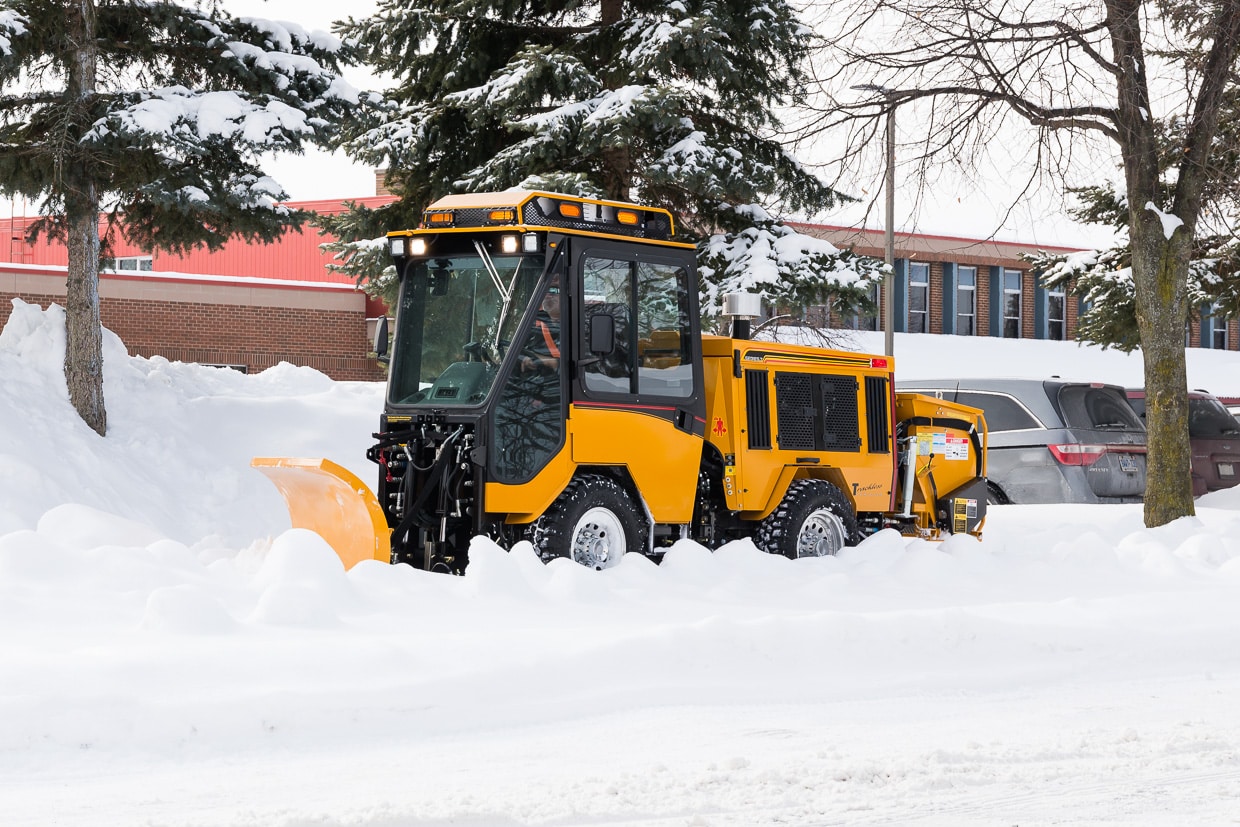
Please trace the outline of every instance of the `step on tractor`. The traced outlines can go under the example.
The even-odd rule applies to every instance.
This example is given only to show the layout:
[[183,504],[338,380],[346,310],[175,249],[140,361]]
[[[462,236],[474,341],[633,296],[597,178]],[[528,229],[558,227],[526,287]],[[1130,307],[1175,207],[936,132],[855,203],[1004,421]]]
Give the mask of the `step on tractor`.
[[762,309],[757,296],[729,294],[722,311],[727,336],[702,333],[694,245],[674,241],[673,216],[664,209],[539,192],[513,191],[444,197],[425,209],[419,227],[387,236],[401,285],[392,339],[381,322],[375,350],[390,363],[385,404],[369,459],[379,466],[376,492],[343,467],[324,459],[256,458],[253,462],[283,492],[294,524],[322,534],[347,566],[369,559],[462,574],[473,537],[486,536],[506,547],[528,540],[544,561],[564,557],[596,569],[613,566],[627,550],[658,558],[683,537],[712,548],[746,536],[765,552],[794,558],[830,555],[883,529],[932,540],[959,532],[979,536],[986,516],[986,427],[981,411],[940,399],[896,391],[892,357],[750,339],[750,323]]

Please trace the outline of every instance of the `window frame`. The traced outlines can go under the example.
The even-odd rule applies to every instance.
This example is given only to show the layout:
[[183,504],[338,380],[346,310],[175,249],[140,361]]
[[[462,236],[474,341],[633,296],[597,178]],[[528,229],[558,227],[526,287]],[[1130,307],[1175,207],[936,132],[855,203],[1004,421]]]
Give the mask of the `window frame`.
[[678,251],[651,250],[617,242],[593,241],[575,250],[572,277],[577,285],[576,296],[572,301],[573,315],[583,320],[577,327],[575,347],[580,356],[571,374],[572,399],[637,402],[650,401],[678,408],[696,408],[704,396],[700,339],[689,334],[699,325],[696,297],[687,293],[685,312],[689,315],[682,323],[681,335],[682,359],[689,366],[692,384],[689,393],[684,395],[660,394],[641,390],[641,370],[637,353],[639,308],[639,291],[634,283],[629,308],[631,320],[629,337],[625,344],[629,347],[629,389],[590,387],[587,383],[587,369],[592,364],[586,320],[585,265],[590,259],[607,259],[628,262],[631,278],[635,279],[638,268],[643,265],[665,266],[679,271],[686,290],[694,290],[692,250],[677,256]]
[[[906,332],[915,333],[930,333],[930,266],[929,262],[909,261],[908,266],[907,287],[908,299],[906,313]],[[913,298],[914,290],[925,292],[921,310],[913,310]],[[915,316],[921,318],[921,330],[914,330],[913,320]],[[924,280],[914,281],[914,272],[924,274]]]
[[[1023,338],[1023,275],[1024,271],[1003,267],[1000,274],[1003,300],[1001,308],[1001,338]],[[1009,315],[1009,297],[1015,297],[1016,311],[1015,316]],[[1013,321],[1015,329],[1015,336],[1008,335],[1008,323]],[[1008,279],[1012,275],[1016,281],[1015,289],[1009,287]]]
[[1222,313],[1218,302],[1210,305],[1211,328],[1210,349],[1227,350],[1229,345],[1228,319]]
[[[956,335],[977,335],[977,283],[978,267],[970,265],[958,265],[956,269],[956,313],[954,331]],[[969,295],[970,313],[961,313],[962,295]],[[966,286],[961,284],[961,275],[966,272],[971,273],[971,283]],[[961,331],[962,320],[968,320],[970,330],[966,333]]]
[[108,264],[104,269],[117,273],[153,272],[153,255],[133,255],[131,256],[119,256],[108,259]]
[[[1048,288],[1046,294],[1047,298],[1046,317],[1046,335],[1048,340],[1066,341],[1067,323],[1067,293],[1063,288]],[[1061,316],[1057,319],[1052,313],[1052,301],[1055,297],[1059,299]],[[1053,334],[1055,324],[1059,325],[1059,336]]]

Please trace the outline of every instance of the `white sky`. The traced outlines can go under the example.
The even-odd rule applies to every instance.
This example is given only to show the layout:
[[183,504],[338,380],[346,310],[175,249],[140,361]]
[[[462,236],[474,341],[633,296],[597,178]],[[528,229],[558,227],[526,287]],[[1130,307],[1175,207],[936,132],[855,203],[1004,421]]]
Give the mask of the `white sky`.
[[[1052,186],[1046,184],[1019,201],[1012,194],[1033,172],[1018,159],[1003,158],[968,174],[942,174],[932,182],[924,183],[906,168],[897,166],[897,227],[902,231],[971,237],[988,237],[1056,246],[1106,245],[1111,236],[1109,231],[1077,225],[1065,218],[1063,201]],[[349,159],[315,151],[303,157],[282,157],[269,168],[294,199],[329,198],[370,195],[374,192],[373,170],[355,165]],[[865,167],[847,182],[848,192],[862,199],[860,203],[819,215],[816,220],[847,225],[860,224],[876,228],[883,227],[882,179],[885,163],[878,145]],[[310,28],[326,28],[345,11],[340,7],[321,2],[303,4],[293,0],[229,0],[227,6],[235,13],[295,20]],[[917,115],[907,106],[897,120],[899,144],[909,147],[919,139]],[[346,12],[359,19],[374,11],[374,0],[349,5]],[[347,76],[361,89],[374,80],[358,72]]]
[[[302,156],[284,155],[276,157],[267,168],[268,172],[282,184],[293,200],[331,199],[369,196],[375,193],[374,170],[355,163],[342,153],[332,154],[312,149]],[[320,29],[330,32],[333,22],[349,17],[360,19],[372,14],[377,6],[374,0],[355,0],[346,4],[330,3],[323,0],[226,0],[223,6],[235,15],[294,21],[311,30]],[[359,90],[377,89],[378,85],[368,73],[354,69],[346,72],[345,77]]]
[[[1015,187],[1023,187],[1030,170],[1017,161],[1005,158],[969,173],[945,174],[928,183],[912,175],[904,160],[897,164],[896,226],[901,231],[997,239],[1060,246],[1104,246],[1111,238],[1110,231],[1075,224],[1064,216],[1064,202],[1053,186],[1044,186],[1020,200],[1011,195]],[[374,169],[357,164],[341,153],[331,154],[311,149],[303,156],[287,155],[274,156],[265,167],[294,200],[333,199],[374,195]],[[375,0],[363,0],[343,6],[318,0],[225,0],[224,5],[232,14],[293,21],[309,29],[329,30],[334,21],[346,15],[361,19],[375,10]],[[882,228],[884,219],[882,182],[884,166],[881,146],[877,146],[865,165],[846,180],[842,187],[862,201],[813,217],[826,223]],[[909,146],[919,140],[917,116],[902,109],[897,121],[900,145]],[[351,69],[345,76],[358,89],[375,89],[383,86],[366,72]],[[1089,180],[1095,181],[1112,169],[1106,158],[1094,161]],[[1,214],[29,213],[30,205],[7,201],[0,205]],[[819,160],[802,153],[803,160]]]
[[[1006,506],[992,509],[981,542],[962,536],[937,545],[882,532],[836,558],[792,561],[761,554],[746,540],[713,552],[684,541],[659,567],[633,554],[607,572],[536,561],[527,545],[509,553],[477,540],[467,575],[457,578],[372,563],[346,573],[316,535],[290,529],[279,494],[249,463],[251,455],[326,455],[372,483],[376,467],[363,458],[379,419],[383,389],[372,383],[334,383],[315,371],[283,365],[256,375],[130,356],[110,332],[104,344],[109,436],[90,432],[70,409],[63,379],[63,312],[17,304],[0,345],[0,719],[0,807],[6,827],[306,827],[310,825],[471,827],[754,827],[758,825],[1164,825],[1233,823],[1240,794],[1240,600],[1240,488],[1199,499],[1198,516],[1153,531],[1142,528],[1140,506]],[[1139,374],[1139,358],[1063,343],[896,334],[898,377],[912,379],[946,371],[1079,375],[1128,383]],[[1240,383],[1240,354],[1190,350],[1189,381],[1224,392],[1223,377]]]

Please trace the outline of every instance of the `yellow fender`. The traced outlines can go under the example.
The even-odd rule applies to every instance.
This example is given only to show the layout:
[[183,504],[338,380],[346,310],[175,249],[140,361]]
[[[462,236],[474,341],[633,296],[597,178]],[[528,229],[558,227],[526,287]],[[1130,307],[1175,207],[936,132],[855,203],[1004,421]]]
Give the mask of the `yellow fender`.
[[347,570],[362,560],[378,560],[391,563],[390,528],[376,497],[358,477],[340,465],[322,458],[255,457],[250,464],[269,478],[284,497],[293,527],[308,529],[317,533],[334,549]]

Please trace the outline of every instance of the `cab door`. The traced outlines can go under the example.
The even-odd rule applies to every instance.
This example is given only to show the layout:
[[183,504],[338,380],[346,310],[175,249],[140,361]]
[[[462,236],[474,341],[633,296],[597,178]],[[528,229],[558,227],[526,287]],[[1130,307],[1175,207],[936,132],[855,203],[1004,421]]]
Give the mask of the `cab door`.
[[579,320],[574,350],[577,355],[572,381],[569,426],[574,464],[626,468],[656,523],[686,523],[691,520],[705,430],[705,409],[695,267],[692,250],[590,240],[578,244],[572,258],[574,318]]

